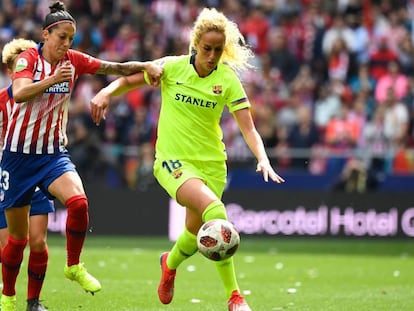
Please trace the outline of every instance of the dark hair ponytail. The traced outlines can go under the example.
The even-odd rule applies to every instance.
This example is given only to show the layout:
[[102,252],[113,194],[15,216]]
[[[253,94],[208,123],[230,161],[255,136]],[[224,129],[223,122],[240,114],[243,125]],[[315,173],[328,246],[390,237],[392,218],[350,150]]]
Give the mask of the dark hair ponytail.
[[43,25],[43,29],[49,29],[49,31],[57,24],[60,22],[71,22],[74,24],[76,23],[74,18],[71,15],[66,9],[66,7],[64,3],[60,1],[56,1],[56,2],[52,4],[49,8],[50,9],[50,13],[46,15]]
[[52,14],[53,13],[54,13],[58,11],[67,11],[66,7],[64,3],[60,1],[56,1],[56,2],[49,7],[49,8]]

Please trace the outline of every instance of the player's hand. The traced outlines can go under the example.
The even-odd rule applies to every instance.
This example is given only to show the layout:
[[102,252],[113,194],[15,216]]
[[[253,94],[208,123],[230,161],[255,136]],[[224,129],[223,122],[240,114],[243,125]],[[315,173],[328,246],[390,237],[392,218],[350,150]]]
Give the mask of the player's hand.
[[99,125],[101,121],[106,119],[106,113],[111,99],[110,95],[106,93],[104,89],[103,89],[95,95],[91,100],[90,105],[90,109],[91,117],[93,121],[96,125]]
[[270,179],[277,183],[282,183],[286,181],[276,173],[270,164],[271,163],[267,160],[261,160],[263,161],[259,161],[257,164],[256,172],[262,172],[265,183],[266,181],[267,183],[270,176]]
[[153,62],[147,62],[146,65],[146,69],[145,69],[148,74],[150,80],[150,84],[154,87],[158,87],[160,84],[160,79],[163,72],[163,68],[155,63]]
[[66,81],[70,81],[72,78],[72,66],[70,61],[68,60],[67,60],[56,70],[54,75],[56,80],[55,83],[58,83]]

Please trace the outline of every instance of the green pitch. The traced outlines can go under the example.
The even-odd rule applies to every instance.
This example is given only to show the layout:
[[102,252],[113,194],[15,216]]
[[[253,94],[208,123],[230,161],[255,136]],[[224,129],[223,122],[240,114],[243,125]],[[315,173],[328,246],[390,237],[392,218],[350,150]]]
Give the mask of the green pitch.
[[[242,243],[235,257],[237,275],[241,288],[253,311],[285,310],[290,311],[372,311],[414,311],[414,241],[354,240],[286,239],[277,237],[263,239],[242,237]],[[227,307],[223,289],[212,263],[198,254],[186,261],[177,272],[175,296],[172,304],[164,306],[158,301],[157,288],[160,274],[158,257],[161,252],[170,248],[171,244],[166,237],[102,237],[88,236],[82,258],[88,270],[102,282],[103,290],[94,296],[84,293],[79,285],[64,278],[63,269],[65,258],[65,239],[61,236],[54,235],[49,237],[49,266],[41,298],[50,311],[199,311],[226,311]],[[27,251],[17,283],[18,310],[25,310]]]

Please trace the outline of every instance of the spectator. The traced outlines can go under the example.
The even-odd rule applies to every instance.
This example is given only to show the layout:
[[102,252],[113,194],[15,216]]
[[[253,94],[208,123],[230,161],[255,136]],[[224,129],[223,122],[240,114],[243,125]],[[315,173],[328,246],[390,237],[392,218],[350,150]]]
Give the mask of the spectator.
[[370,76],[369,71],[367,64],[360,64],[358,68],[358,74],[351,77],[348,83],[352,94],[352,97],[356,100],[364,102],[365,111],[365,115],[366,119],[371,119],[373,114],[374,109],[376,105],[376,102],[374,98],[374,90],[376,85],[376,81]]
[[15,31],[12,27],[12,26],[9,22],[8,17],[5,11],[1,11],[0,14],[0,41],[3,43],[9,42],[15,35]]
[[344,151],[348,151],[355,147],[358,141],[358,138],[361,130],[358,122],[350,118],[351,109],[346,104],[342,104],[339,113],[332,118],[328,123],[326,127],[325,137],[325,142],[330,148],[332,152],[338,152],[338,154]]
[[267,54],[270,60],[270,64],[272,68],[277,68],[280,72],[283,80],[290,83],[297,74],[299,66],[299,62],[295,55],[288,50],[287,43],[286,34],[279,28],[271,28],[268,35],[269,48]]
[[407,95],[402,100],[402,101],[406,106],[409,112],[409,133],[408,142],[407,142],[410,146],[414,146],[414,76],[409,76],[409,85]]
[[405,175],[414,173],[414,150],[409,148],[405,142],[402,142],[396,151],[392,163],[392,171],[390,171],[394,174]]
[[354,42],[355,38],[353,32],[346,23],[343,14],[339,13],[334,16],[334,18],[331,27],[327,29],[324,35],[322,45],[324,55],[330,55],[333,48],[334,44],[337,39],[342,39],[344,42],[344,44],[349,51],[354,52],[352,49],[354,46]]
[[364,150],[364,161],[369,169],[374,172],[383,172],[385,168],[385,159],[389,150],[390,141],[386,134],[384,125],[385,105],[377,105],[375,109],[372,119],[368,121],[363,130],[362,134],[362,138],[358,146],[362,150]]
[[287,102],[287,105],[284,106],[280,108],[275,116],[275,121],[278,126],[283,127],[289,132],[294,125],[297,124],[298,120],[298,114],[297,112],[298,108],[304,105],[298,93],[291,93],[291,95]]
[[83,52],[93,55],[97,55],[101,49],[104,41],[103,35],[97,26],[98,25],[93,23],[89,16],[81,16],[77,24],[77,31],[73,43],[73,47]]
[[145,191],[152,186],[156,184],[152,169],[153,169],[154,157],[154,147],[151,142],[147,142],[139,145],[129,146],[126,155],[124,162],[124,168],[125,184],[128,189],[133,190]]
[[297,94],[304,105],[309,107],[309,108],[313,109],[317,81],[315,77],[313,77],[312,72],[310,65],[306,64],[301,64],[300,68],[298,73],[290,84],[290,89],[292,94]]
[[152,143],[155,138],[155,129],[151,120],[148,114],[148,110],[146,106],[143,105],[138,107],[132,112],[133,118],[131,121],[131,125],[128,127],[126,135],[127,139],[127,144],[132,146],[137,145],[141,145],[145,143]]
[[379,38],[377,46],[370,52],[369,57],[370,75],[378,82],[379,78],[388,72],[388,63],[391,61],[398,61],[398,56],[396,52],[390,48],[387,38],[383,36]]
[[92,130],[86,125],[87,121],[82,118],[76,118],[71,122],[70,137],[70,143],[68,146],[68,150],[70,150],[72,159],[76,165],[80,175],[85,182],[93,182],[97,180],[101,180],[104,175],[106,163],[101,150],[96,130]]
[[328,13],[324,10],[318,1],[309,1],[303,8],[300,18],[304,28],[304,48],[303,61],[309,63],[315,62],[319,62],[323,58],[322,45],[323,36],[326,28],[330,21],[330,17]]
[[180,14],[183,5],[180,1],[176,0],[155,0],[151,2],[149,9],[154,15],[162,21],[162,27],[163,25],[162,33],[166,33],[167,37],[172,38],[178,34],[177,29],[179,29],[180,21],[181,21]]
[[352,157],[346,162],[340,175],[338,180],[334,184],[332,190],[337,191],[341,191],[349,193],[363,193],[369,191],[375,190],[378,186],[379,183],[375,176],[371,175],[367,168],[362,160],[356,157]]
[[348,104],[350,108],[349,116],[348,117],[349,121],[355,123],[357,128],[358,128],[359,135],[357,143],[358,144],[362,138],[360,134],[361,134],[363,130],[366,125],[367,120],[367,112],[366,114],[367,109],[366,104],[367,104],[365,96],[359,94],[359,96],[354,97],[352,103]]
[[300,63],[304,62],[307,55],[306,52],[306,44],[310,44],[308,35],[308,32],[306,27],[307,25],[302,22],[300,12],[297,8],[287,12],[282,16],[280,26],[285,34],[286,34],[287,46],[288,49]]
[[248,11],[246,18],[241,22],[240,26],[240,30],[243,35],[246,39],[246,41],[252,48],[255,53],[259,56],[267,52],[268,50],[268,42],[267,38],[270,27],[270,25],[264,14],[262,7],[259,5],[254,5],[252,9]]
[[333,40],[331,49],[327,56],[327,60],[328,78],[330,80],[340,80],[338,81],[346,82],[348,78],[348,75],[351,63],[351,56],[346,45],[345,41],[340,37]]
[[407,95],[409,82],[407,76],[401,72],[400,68],[400,64],[396,61],[390,61],[387,65],[387,70],[378,80],[376,84],[375,91],[375,100],[379,103],[383,102],[386,98],[389,90],[389,88],[393,88],[394,95],[396,100],[400,101]]
[[345,14],[345,19],[347,24],[353,33],[354,37],[350,50],[353,51],[357,64],[366,63],[368,60],[368,53],[371,42],[370,34],[367,28],[362,21],[362,7],[353,7],[355,8],[348,7]]
[[408,137],[409,131],[409,112],[406,105],[397,99],[395,95],[394,88],[390,87],[388,90],[387,95],[385,99],[382,103],[385,107],[384,118],[384,128],[385,134],[390,141],[390,146],[392,151],[397,150],[401,145],[405,144]]
[[124,62],[131,59],[136,59],[140,57],[138,57],[139,41],[139,34],[133,29],[132,24],[126,23],[121,25],[117,32],[116,36],[111,40],[106,48],[106,52],[100,56],[113,61]]
[[376,42],[380,38],[385,38],[389,47],[392,51],[396,52],[398,51],[398,47],[406,34],[408,32],[400,15],[398,9],[391,9],[386,16],[385,22],[380,26],[382,27],[377,27],[374,31],[372,39],[372,42]]
[[[256,94],[261,96],[264,102],[272,102],[272,104],[276,108],[284,105],[286,101],[289,96],[288,84],[285,79],[279,68],[272,66],[270,62],[269,54],[263,54],[260,58],[261,66],[261,70],[258,72],[254,71],[255,73],[253,77],[254,81],[250,81],[255,84],[256,88]],[[261,94],[257,94],[258,92],[257,90],[262,90]],[[266,100],[265,97],[270,97]]]
[[275,164],[278,170],[285,170],[291,168],[291,152],[288,143],[288,131],[286,126],[277,126],[276,129],[277,144],[274,148],[270,158]]
[[339,172],[342,170],[343,166],[357,144],[361,129],[359,127],[359,123],[350,118],[350,110],[349,106],[343,103],[338,114],[336,115],[328,122],[324,136],[324,142],[330,153],[327,164],[328,168],[331,173]]
[[407,75],[408,76],[413,76],[414,74],[414,46],[412,38],[410,33],[406,33],[405,35],[400,42],[397,48],[398,58],[401,65],[401,69],[402,73]]
[[330,83],[326,83],[320,86],[318,90],[317,97],[314,108],[314,119],[315,123],[320,130],[324,131],[328,123],[331,119],[337,112],[342,104],[341,96],[342,95],[335,91],[334,82]]
[[297,110],[298,122],[292,128],[288,135],[287,139],[287,143],[290,149],[295,149],[299,153],[298,155],[292,154],[291,167],[299,169],[308,169],[310,158],[310,154],[305,154],[308,152],[305,150],[311,150],[316,144],[320,142],[320,133],[316,125],[313,120],[311,111],[310,107],[304,106],[300,106]]
[[254,107],[254,120],[257,125],[257,129],[260,135],[262,136],[263,142],[266,148],[274,148],[278,144],[278,140],[276,127],[276,123],[274,119],[275,112],[272,106],[268,105],[261,105],[263,106]]
[[352,92],[355,95],[361,91],[368,95],[374,94],[374,90],[376,85],[376,80],[370,75],[369,66],[367,63],[361,63],[360,65],[359,63],[357,74],[350,77],[349,82],[348,82]]
[[151,186],[158,185],[153,174],[154,151],[154,147],[152,143],[145,143],[141,145],[139,156],[137,174],[137,186],[138,190],[144,191],[151,187]]

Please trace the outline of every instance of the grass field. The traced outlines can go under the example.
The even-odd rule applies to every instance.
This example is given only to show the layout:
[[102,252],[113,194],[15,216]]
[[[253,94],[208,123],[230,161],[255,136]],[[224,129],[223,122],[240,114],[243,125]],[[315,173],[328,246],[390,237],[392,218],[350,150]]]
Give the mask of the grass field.
[[[294,238],[242,238],[242,243],[235,257],[236,267],[239,283],[253,311],[285,310],[292,311],[372,311],[414,311],[414,240],[393,241],[379,240],[329,240]],[[42,294],[43,303],[51,311],[162,311],[227,311],[223,289],[213,264],[198,254],[186,261],[177,272],[175,296],[171,305],[163,305],[158,301],[157,288],[160,274],[158,257],[161,252],[170,248],[171,244],[166,237],[97,237],[90,235],[87,239],[82,257],[89,271],[102,281],[103,289],[94,296],[87,294],[74,282],[66,280],[63,275],[63,266],[65,261],[64,240],[62,236],[49,236],[49,266]],[[27,252],[17,284],[18,310],[25,310]]]

